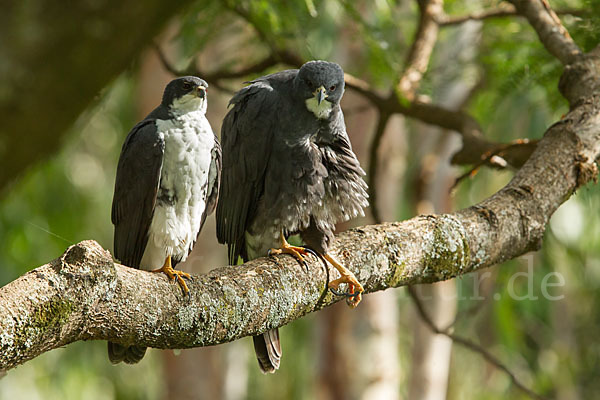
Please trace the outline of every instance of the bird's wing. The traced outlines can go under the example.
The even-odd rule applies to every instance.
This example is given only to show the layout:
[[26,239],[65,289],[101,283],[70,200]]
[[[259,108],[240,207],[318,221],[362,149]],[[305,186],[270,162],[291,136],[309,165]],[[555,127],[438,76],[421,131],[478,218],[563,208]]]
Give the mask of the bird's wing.
[[337,117],[330,125],[330,140],[321,147],[322,161],[330,176],[331,180],[335,181],[335,185],[328,188],[334,198],[338,198],[338,202],[332,207],[330,206],[329,213],[333,218],[335,222],[345,221],[360,215],[364,215],[363,210],[368,204],[367,186],[362,177],[365,173],[352,149],[350,141],[346,131],[343,115],[340,110]]
[[118,165],[112,208],[112,221],[115,226],[114,241],[114,255],[123,264],[131,267],[138,268],[145,250],[148,238],[148,232],[153,216],[160,179],[164,150],[164,140],[157,130],[154,120],[144,120],[135,126],[129,134],[123,145]]
[[333,142],[330,146],[336,151],[338,157],[340,157],[346,168],[358,176],[362,176],[366,174],[362,169],[358,160],[352,149],[351,143],[347,133],[343,114],[340,109],[336,117],[331,123],[330,127],[333,137]]
[[214,138],[214,146],[211,152],[211,162],[208,174],[208,187],[206,197],[206,205],[201,220],[200,229],[198,234],[200,233],[205,222],[207,216],[213,213],[216,207],[218,201],[221,181],[222,159],[222,152],[221,147],[216,136]]
[[229,104],[234,104],[223,121],[221,139],[224,157],[220,199],[217,208],[217,235],[219,242],[228,244],[230,264],[235,264],[239,256],[246,258],[245,249],[245,232],[254,216],[259,199],[263,192],[265,174],[272,146],[273,124],[278,118],[279,104],[277,92],[273,89],[268,81],[259,80],[236,93]]

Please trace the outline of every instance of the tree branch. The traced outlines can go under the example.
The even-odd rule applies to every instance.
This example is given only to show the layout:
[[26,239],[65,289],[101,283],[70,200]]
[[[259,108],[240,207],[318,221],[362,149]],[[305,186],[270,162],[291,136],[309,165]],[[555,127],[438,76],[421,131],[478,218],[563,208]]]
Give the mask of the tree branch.
[[217,88],[227,92],[234,92],[223,86],[222,80],[245,78],[250,75],[257,74],[262,72],[281,63],[292,65],[297,64],[301,65],[302,61],[298,56],[286,50],[271,53],[266,57],[254,63],[244,67],[236,71],[232,71],[221,68],[219,68],[211,72],[203,71],[197,64],[190,66],[184,70],[179,70],[169,61],[159,45],[153,42],[153,46],[164,68],[169,72],[175,76],[193,75],[200,77]]
[[481,346],[464,337],[453,334],[446,329],[441,329],[437,327],[428,314],[416,292],[412,286],[408,286],[407,290],[411,298],[420,317],[431,330],[433,332],[450,338],[453,342],[482,355],[488,362],[498,369],[504,372],[510,379],[513,385],[531,398],[539,400],[543,400],[544,398],[527,387],[519,380],[513,372],[496,357]]
[[369,154],[368,183],[369,181],[368,191],[371,214],[375,223],[381,223],[382,220],[378,205],[378,193],[377,189],[378,163],[379,158],[377,155],[380,145],[382,139],[390,117],[390,114],[384,112],[379,114],[377,125],[375,132],[370,145]]
[[[482,21],[495,18],[499,18],[517,16],[519,15],[513,5],[509,4],[502,4],[496,8],[492,8],[474,12],[470,14],[459,16],[442,15],[435,19],[440,27],[458,25],[470,21]],[[556,15],[568,15],[581,16],[585,15],[585,10],[565,8],[556,11]]]
[[[499,168],[506,168],[509,164],[513,166],[515,165],[519,166],[524,164],[535,148],[537,144],[538,140],[518,139],[509,143],[499,145],[494,149],[482,154],[479,162],[473,162],[474,166],[460,176],[456,178],[452,188],[456,187],[463,179],[474,176],[483,165],[490,165]],[[472,157],[477,154],[469,155],[464,146],[461,150],[453,156],[453,160],[463,156]]]
[[401,95],[411,101],[414,100],[415,93],[423,76],[427,69],[435,43],[436,44],[439,27],[436,21],[436,17],[443,14],[443,0],[420,0],[418,3],[420,11],[420,17],[415,38],[412,44],[406,59],[404,71],[397,84],[397,95]]
[[[520,142],[507,144],[488,141],[483,135],[481,126],[475,118],[461,110],[455,111],[433,104],[417,100],[402,102],[393,94],[386,97],[379,94],[365,81],[346,73],[345,76],[346,86],[366,98],[379,110],[380,114],[386,114],[390,115],[398,113],[410,118],[451,131],[458,132],[463,137],[463,147],[452,158],[453,164],[480,164],[483,158],[484,164],[495,166],[486,159],[487,154],[502,152],[503,156],[507,163],[516,168],[521,167],[527,160],[535,149],[537,141]],[[565,88],[574,87],[570,83]]]
[[[514,167],[521,167],[529,157],[535,148],[535,142],[519,145],[490,142],[484,138],[480,125],[473,117],[461,110],[455,111],[414,99],[415,92],[427,67],[437,35],[437,29],[434,29],[435,21],[442,11],[442,3],[436,0],[421,6],[422,16],[414,41],[406,61],[405,71],[399,79],[398,87],[404,87],[408,90],[401,101],[393,90],[386,96],[381,95],[365,81],[345,72],[346,86],[367,99],[381,113],[390,116],[397,113],[429,124],[460,133],[463,138],[463,148],[451,159],[454,164],[475,164],[480,166],[483,160],[483,164],[497,167],[485,155],[501,151],[506,162]],[[292,51],[277,48],[270,42],[271,53],[263,59],[236,71],[231,71],[220,68],[210,72],[202,71],[197,65],[178,71],[155,43],[154,46],[165,69],[176,76],[189,75],[200,76],[210,84],[226,92],[233,92],[223,84],[223,80],[242,78],[252,74],[256,74],[281,63],[298,68],[305,62],[301,57]],[[370,150],[371,154],[375,153],[382,137],[383,132],[376,131]],[[250,24],[254,24],[253,20],[246,10],[232,10]],[[377,164],[374,169],[369,171],[369,177],[376,176]],[[260,37],[266,36],[265,32],[256,27],[255,28]],[[370,189],[372,198],[376,197],[375,189]],[[376,205],[372,210],[378,222]],[[410,102],[407,97],[414,98]]]
[[540,40],[549,52],[565,65],[572,64],[584,55],[572,39],[556,14],[551,8],[546,0],[509,0],[515,7],[519,14],[526,18],[537,33]]
[[[509,144],[492,142],[483,137],[483,131],[478,121],[466,112],[461,110],[455,111],[433,104],[415,101],[406,105],[401,104],[397,99],[391,98],[387,109],[392,109],[408,117],[452,131],[460,133],[463,139],[463,147],[452,157],[452,164],[479,164],[486,154],[497,151],[502,151],[507,162],[514,167],[521,167],[527,160],[535,148],[536,142]],[[486,165],[491,165],[486,159]]]
[[[83,242],[68,249],[62,257],[32,271],[0,289],[0,370],[10,369],[44,352],[78,340],[109,340],[125,344],[135,343],[156,348],[184,348],[217,344],[260,333],[272,328],[284,325],[310,312],[318,310],[339,300],[326,291],[327,281],[337,273],[325,269],[318,260],[310,260],[307,273],[289,257],[255,260],[238,267],[223,267],[193,279],[189,284],[192,294],[190,302],[183,300],[177,286],[168,284],[164,277],[113,264],[110,255],[93,242]],[[595,160],[600,154],[600,93],[596,91],[573,107],[567,115],[549,129],[526,164],[517,172],[510,183],[493,196],[474,206],[448,215],[420,216],[404,222],[363,227],[340,234],[330,250],[362,281],[367,293],[404,285],[440,281],[499,263],[540,247],[547,222],[554,211],[579,187],[597,176]],[[600,58],[586,54],[586,64],[600,68]],[[597,74],[594,88],[599,87]],[[588,81],[573,82],[580,85]]]

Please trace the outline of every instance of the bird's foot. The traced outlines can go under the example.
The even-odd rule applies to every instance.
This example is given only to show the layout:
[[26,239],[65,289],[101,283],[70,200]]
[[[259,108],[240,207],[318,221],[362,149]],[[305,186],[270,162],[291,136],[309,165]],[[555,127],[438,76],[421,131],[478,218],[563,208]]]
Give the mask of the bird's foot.
[[161,268],[150,271],[156,273],[163,273],[167,276],[169,280],[173,282],[176,280],[181,288],[185,296],[189,299],[191,297],[189,289],[183,278],[191,280],[191,275],[185,272],[178,270],[174,269],[171,264],[171,259],[169,256]]
[[[359,304],[362,299],[362,293],[364,289],[352,272],[347,269],[331,256],[325,253],[324,258],[332,264],[340,273],[341,277],[328,283],[329,290],[336,295],[346,297],[346,302],[350,307],[354,308]],[[348,292],[342,292],[339,290],[339,286],[345,282],[348,286]]]
[[[358,281],[353,274],[345,275],[329,283],[329,288],[332,293],[338,296],[342,296],[346,297],[346,302],[350,307],[355,308],[359,304],[362,299],[362,293],[364,290],[362,286]],[[348,292],[341,292],[338,287],[345,282],[348,286]]]
[[287,254],[291,255],[300,263],[306,268],[309,268],[304,257],[308,255],[308,254],[312,254],[318,257],[312,250],[304,247],[294,246],[290,245],[286,243],[286,246],[282,246],[281,248],[271,248],[268,253],[269,256],[272,256],[280,254]]
[[268,253],[269,256],[272,256],[280,254],[287,254],[291,255],[308,270],[308,266],[304,257],[311,254],[318,258],[318,254],[313,250],[307,247],[293,246],[289,244],[282,233],[281,236],[281,248],[271,248]]

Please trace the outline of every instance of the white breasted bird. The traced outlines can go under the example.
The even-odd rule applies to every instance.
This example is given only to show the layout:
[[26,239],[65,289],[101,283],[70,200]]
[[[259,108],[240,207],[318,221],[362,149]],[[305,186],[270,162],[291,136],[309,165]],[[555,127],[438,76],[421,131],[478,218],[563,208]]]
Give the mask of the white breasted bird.
[[[172,80],[165,89],[161,104],[133,128],[124,142],[118,164],[112,208],[112,221],[115,227],[114,240],[114,256],[123,264],[130,267],[164,273],[172,280],[177,280],[185,295],[189,295],[189,290],[183,278],[190,278],[189,274],[173,269],[177,263],[185,260],[192,249],[207,216],[215,209],[218,196],[221,167],[221,148],[205,115],[207,107],[207,82],[191,75]],[[145,354],[146,348],[133,343],[121,344],[108,342],[109,359],[113,363],[138,363]]]

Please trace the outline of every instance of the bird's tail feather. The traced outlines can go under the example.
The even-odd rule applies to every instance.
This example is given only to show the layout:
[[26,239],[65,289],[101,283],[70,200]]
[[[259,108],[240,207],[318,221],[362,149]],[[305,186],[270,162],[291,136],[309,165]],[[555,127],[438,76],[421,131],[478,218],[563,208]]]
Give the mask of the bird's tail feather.
[[260,368],[263,373],[274,373],[279,368],[281,355],[282,353],[278,329],[274,329],[266,332],[262,335],[256,336],[253,337],[255,352]]
[[144,356],[147,348],[145,347],[133,345],[134,346],[125,346],[112,342],[108,342],[108,357],[112,364],[117,364],[121,362],[124,362],[128,364],[135,364],[139,362]]

